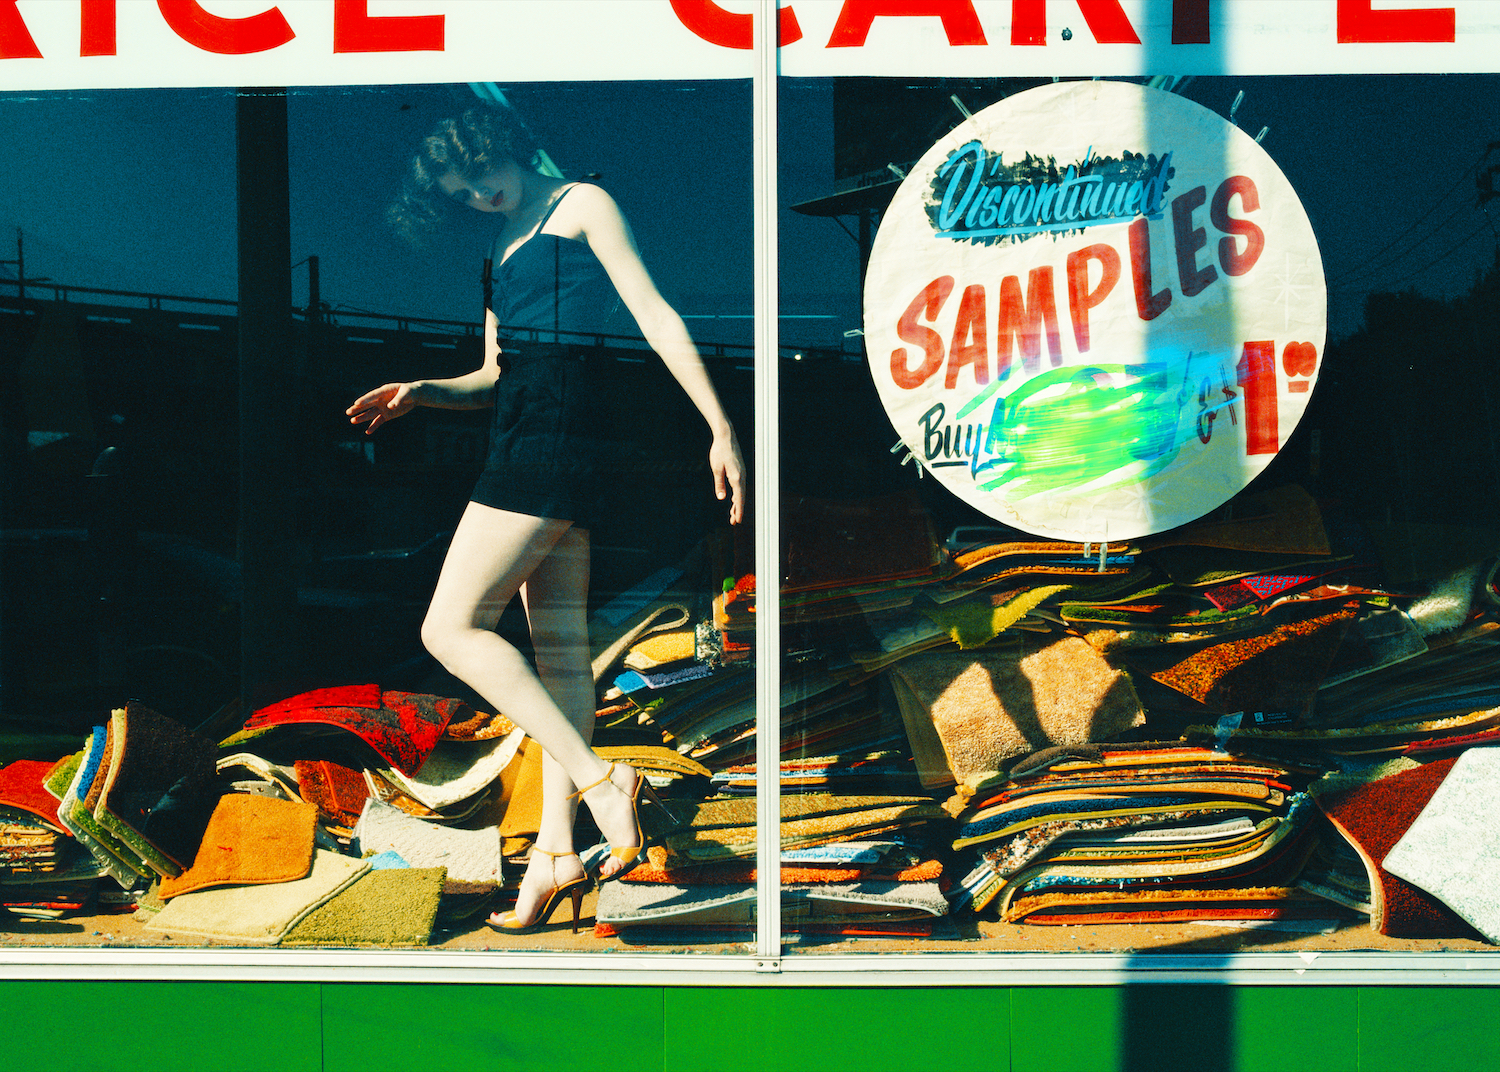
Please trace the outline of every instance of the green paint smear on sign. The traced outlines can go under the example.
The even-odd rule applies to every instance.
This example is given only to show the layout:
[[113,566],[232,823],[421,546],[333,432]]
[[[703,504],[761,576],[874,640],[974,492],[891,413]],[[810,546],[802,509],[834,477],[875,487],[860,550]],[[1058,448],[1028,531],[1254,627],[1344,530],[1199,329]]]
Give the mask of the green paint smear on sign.
[[[985,447],[992,457],[987,463],[975,459],[974,474],[977,479],[986,469],[1003,468],[1003,473],[977,485],[984,491],[1000,490],[1007,498],[1020,499],[1046,493],[1069,492],[1087,485],[1093,494],[1143,482],[1163,470],[1176,458],[1182,444],[1177,435],[1181,408],[1187,398],[1186,379],[1173,374],[1185,370],[1185,363],[1153,362],[1135,365],[1113,364],[1054,369],[1032,378],[1008,396],[997,401],[991,417]],[[1095,483],[1120,470],[1126,470],[1118,480]],[[1122,377],[1132,381],[1116,386],[1111,380]]]

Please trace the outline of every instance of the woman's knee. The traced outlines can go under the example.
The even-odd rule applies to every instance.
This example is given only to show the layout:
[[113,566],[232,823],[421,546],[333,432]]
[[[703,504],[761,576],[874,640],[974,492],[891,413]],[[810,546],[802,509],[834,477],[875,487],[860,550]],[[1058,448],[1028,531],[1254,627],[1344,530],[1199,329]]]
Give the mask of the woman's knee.
[[459,626],[442,617],[429,613],[422,623],[420,634],[423,646],[439,663],[448,668],[458,659],[465,644],[476,630]]

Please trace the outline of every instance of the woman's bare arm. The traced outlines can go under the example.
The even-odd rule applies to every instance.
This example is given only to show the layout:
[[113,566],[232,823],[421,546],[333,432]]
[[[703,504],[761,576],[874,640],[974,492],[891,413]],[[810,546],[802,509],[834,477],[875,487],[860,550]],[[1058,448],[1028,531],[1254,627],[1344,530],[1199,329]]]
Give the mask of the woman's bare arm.
[[737,438],[683,320],[660,294],[643,263],[628,226],[613,199],[599,187],[582,184],[568,195],[569,218],[578,223],[581,236],[589,245],[647,340],[704,418],[713,436],[709,459],[719,499],[729,498],[731,523],[742,521],[744,509],[744,466]]
[[366,423],[366,434],[419,406],[446,409],[480,409],[493,404],[495,382],[498,374],[498,343],[494,313],[487,309],[485,316],[483,365],[472,372],[456,377],[388,383],[361,396],[345,411],[353,424]]

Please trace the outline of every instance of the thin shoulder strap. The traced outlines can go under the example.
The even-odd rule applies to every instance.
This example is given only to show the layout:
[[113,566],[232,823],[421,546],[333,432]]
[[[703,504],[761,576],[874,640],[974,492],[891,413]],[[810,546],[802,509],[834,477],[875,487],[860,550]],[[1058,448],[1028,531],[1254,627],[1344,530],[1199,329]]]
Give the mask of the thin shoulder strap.
[[532,233],[541,234],[552,214],[571,190],[585,184],[581,181],[576,181],[565,186],[553,200]]

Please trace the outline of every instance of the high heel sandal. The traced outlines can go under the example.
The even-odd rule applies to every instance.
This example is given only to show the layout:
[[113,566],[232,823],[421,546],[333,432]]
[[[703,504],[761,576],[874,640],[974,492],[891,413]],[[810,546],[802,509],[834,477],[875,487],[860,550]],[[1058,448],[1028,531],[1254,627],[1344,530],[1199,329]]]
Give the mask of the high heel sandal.
[[[521,924],[514,910],[493,914],[487,920],[488,925],[498,931],[515,934],[528,934],[546,926],[565,896],[570,897],[572,904],[572,933],[577,934],[581,902],[584,892],[593,884],[586,874],[552,889],[532,923]],[[548,856],[552,880],[556,883],[556,859],[577,855],[573,852],[555,853],[535,847],[531,850]]]
[[642,794],[659,808],[666,812],[665,806],[640,772],[634,771],[636,779],[633,789],[628,793],[613,782],[611,776],[616,766],[615,762],[610,762],[604,776],[574,793],[572,797],[581,800],[587,792],[606,783],[629,797],[634,828],[634,844],[622,846],[610,844],[610,858],[620,862],[621,866],[610,875],[602,875],[597,879],[600,883],[620,878],[633,868],[644,858],[645,838],[640,818]]

